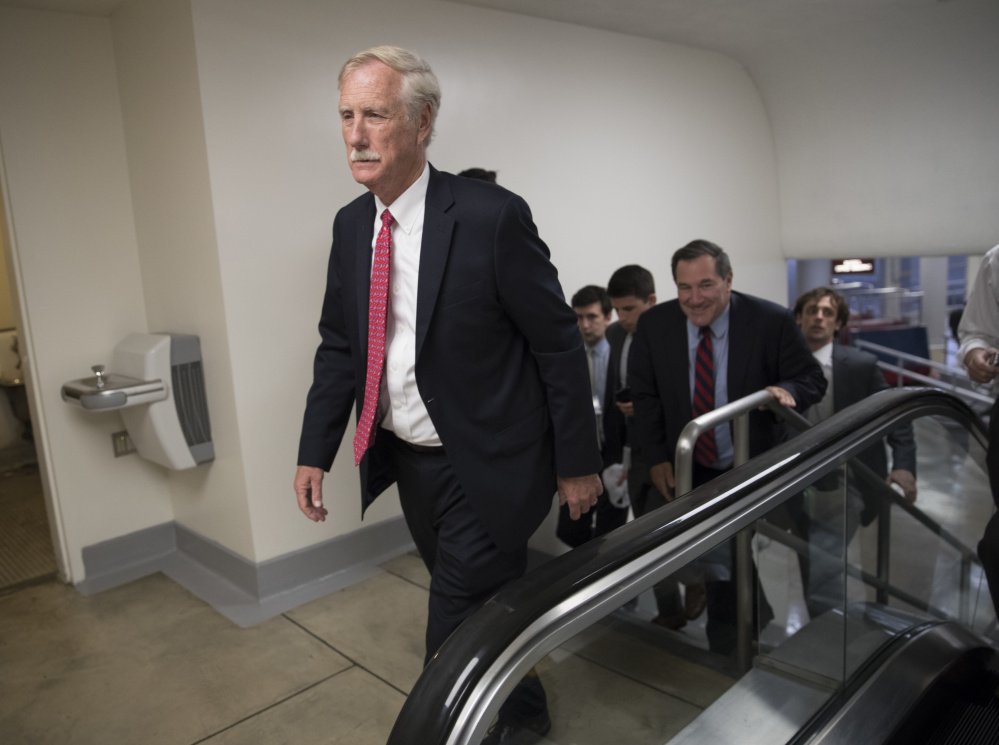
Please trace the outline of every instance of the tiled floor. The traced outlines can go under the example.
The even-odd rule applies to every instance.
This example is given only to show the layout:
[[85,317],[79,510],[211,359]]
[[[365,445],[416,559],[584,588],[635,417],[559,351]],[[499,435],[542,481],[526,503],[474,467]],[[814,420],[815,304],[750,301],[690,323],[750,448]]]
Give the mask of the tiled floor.
[[408,690],[421,670],[426,589],[399,575],[412,575],[419,559],[406,556],[387,564],[382,575],[252,628],[242,630],[161,574],[88,598],[54,581],[0,597],[0,741],[7,743],[98,744],[265,743],[320,743],[383,744]]
[[[0,598],[0,743],[92,745],[118,743],[138,745],[316,743],[382,744],[422,667],[427,575],[419,559],[408,554],[386,563],[381,574],[252,628],[238,628],[162,574],[87,598],[54,581],[26,588]],[[553,721],[552,742],[589,742],[595,729],[646,737],[655,732],[661,741],[681,729],[732,683],[730,679],[677,657],[609,621],[550,655],[538,669],[548,690]]]
[[[318,744],[384,744],[400,708],[421,671],[428,576],[419,558],[406,554],[382,565],[379,574],[253,627],[242,630],[168,578],[158,574],[88,598],[53,580],[0,595],[0,743],[69,745]],[[568,642],[537,665],[548,694],[553,723],[550,743],[665,743],[732,685],[732,679],[710,667],[691,662],[698,654],[675,649],[681,638],[703,647],[703,623],[692,623],[676,634],[640,621],[651,614],[644,595],[637,611],[616,613]],[[920,427],[920,506],[971,542],[992,507],[979,472],[949,449],[950,434],[931,425]],[[894,580],[901,581],[905,567],[916,568],[914,582],[945,606],[956,585],[952,564],[932,559],[927,567],[899,555]],[[895,538],[928,560],[941,552],[928,550],[925,533],[898,521]],[[801,596],[794,597],[795,564],[792,560],[770,586],[786,590],[784,621]]]

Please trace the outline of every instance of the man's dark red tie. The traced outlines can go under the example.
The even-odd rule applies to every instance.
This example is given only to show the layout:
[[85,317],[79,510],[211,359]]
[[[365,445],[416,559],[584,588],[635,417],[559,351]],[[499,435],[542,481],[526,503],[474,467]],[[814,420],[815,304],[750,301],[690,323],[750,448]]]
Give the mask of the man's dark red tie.
[[357,466],[374,440],[378,410],[378,404],[385,357],[386,329],[392,242],[391,229],[394,219],[386,208],[381,215],[382,225],[377,239],[373,257],[369,291],[368,337],[366,379],[363,405],[354,438],[354,461]]
[[[714,377],[713,346],[710,326],[705,326],[700,329],[701,337],[696,351],[695,362],[694,387],[692,403],[692,413],[694,418],[711,411],[715,409],[714,392]],[[700,436],[694,445],[694,460],[702,466],[711,467],[717,461],[718,455],[714,432],[712,428]]]

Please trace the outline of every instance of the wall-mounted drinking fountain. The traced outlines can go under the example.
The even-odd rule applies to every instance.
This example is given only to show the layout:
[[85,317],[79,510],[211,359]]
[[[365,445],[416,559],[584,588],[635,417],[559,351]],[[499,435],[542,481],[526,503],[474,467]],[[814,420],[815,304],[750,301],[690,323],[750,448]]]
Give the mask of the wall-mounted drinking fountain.
[[172,469],[186,469],[214,459],[214,447],[211,437],[199,337],[191,335],[169,334],[131,334],[115,347],[111,373],[102,365],[92,366],[93,376],[67,382],[62,388],[62,399],[91,412],[119,411],[139,455]]
[[105,365],[93,365],[91,369],[95,376],[68,382],[62,388],[62,398],[69,403],[75,403],[87,410],[98,410],[117,409],[160,401],[168,398],[168,391],[162,380],[143,381],[123,375],[105,373]]

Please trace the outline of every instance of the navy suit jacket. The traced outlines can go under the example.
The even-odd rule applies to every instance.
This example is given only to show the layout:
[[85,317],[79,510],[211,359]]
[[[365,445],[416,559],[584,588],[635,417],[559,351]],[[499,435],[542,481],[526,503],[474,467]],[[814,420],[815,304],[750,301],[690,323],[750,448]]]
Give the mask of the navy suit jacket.
[[[628,374],[635,405],[635,420],[633,429],[649,465],[674,461],[677,441],[684,426],[692,419],[686,319],[677,299],[652,307],[641,315],[631,347]],[[727,378],[729,402],[734,401],[772,385],[782,386],[794,397],[798,413],[822,398],[827,384],[820,365],[816,362],[792,316],[786,308],[765,300],[733,291],[730,298],[729,347]],[[785,435],[785,426],[771,411],[753,411],[749,419],[750,455],[755,456],[777,444]]]
[[[417,295],[416,380],[422,398],[464,492],[496,544],[505,551],[522,546],[550,509],[558,477],[580,476],[599,472],[600,463],[585,353],[573,310],[567,305],[546,245],[539,237],[526,202],[499,186],[431,170],[426,199]],[[369,285],[375,206],[373,195],[367,193],[340,210],[335,218],[326,292],[319,326],[321,341],[315,357],[314,381],[308,395],[297,463],[329,469],[339,447],[354,403],[359,416],[365,383]],[[377,439],[360,464],[362,510],[396,479],[384,438]]]
[[[833,381],[833,410],[837,412],[879,391],[889,387],[877,365],[877,358],[871,354],[852,347],[834,344],[832,351]],[[892,430],[886,439],[892,451],[892,469],[904,469],[916,474],[916,453],[914,435],[911,423],[907,423]],[[885,449],[881,444],[859,453],[857,458],[883,478],[887,477],[889,469]]]

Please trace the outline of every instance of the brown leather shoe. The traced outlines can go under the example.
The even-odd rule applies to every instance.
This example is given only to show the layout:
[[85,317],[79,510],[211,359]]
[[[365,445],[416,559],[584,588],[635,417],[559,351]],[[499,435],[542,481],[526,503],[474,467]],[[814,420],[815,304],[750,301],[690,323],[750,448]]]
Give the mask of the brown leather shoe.
[[697,618],[704,612],[706,605],[706,589],[704,583],[694,583],[685,586],[684,601],[684,615],[687,620],[693,620]]

